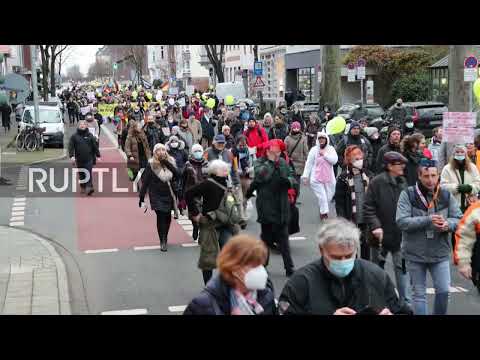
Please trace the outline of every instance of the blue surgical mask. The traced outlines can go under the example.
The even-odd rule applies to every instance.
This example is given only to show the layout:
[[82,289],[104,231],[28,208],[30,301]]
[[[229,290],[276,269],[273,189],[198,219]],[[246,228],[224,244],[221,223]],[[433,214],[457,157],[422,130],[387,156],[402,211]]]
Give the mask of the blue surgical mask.
[[193,157],[197,160],[201,160],[203,156],[203,152],[198,151],[193,153]]
[[329,262],[328,268],[331,273],[337,277],[342,278],[343,278],[349,275],[353,269],[355,261],[355,257],[350,258],[352,259],[340,260],[334,260],[330,259]]
[[454,159],[460,161],[464,161],[465,159],[465,155],[456,155],[455,154]]

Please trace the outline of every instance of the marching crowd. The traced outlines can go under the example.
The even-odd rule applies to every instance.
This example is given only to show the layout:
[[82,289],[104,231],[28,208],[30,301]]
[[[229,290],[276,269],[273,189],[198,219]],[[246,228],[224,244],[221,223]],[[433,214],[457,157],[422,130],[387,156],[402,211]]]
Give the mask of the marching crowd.
[[[139,206],[146,209],[145,200],[148,193],[150,208],[156,212],[158,234],[162,251],[167,251],[167,240],[172,214],[187,213],[193,224],[193,239],[201,245],[198,266],[202,272],[205,288],[187,307],[185,314],[332,314],[343,315],[366,314],[428,314],[426,291],[427,271],[431,275],[436,294],[432,314],[447,315],[451,279],[450,262],[452,258],[460,273],[480,288],[480,263],[477,236],[480,231],[480,174],[480,134],[468,144],[453,144],[442,141],[442,128],[435,128],[431,140],[409,128],[401,99],[397,101],[385,139],[361,114],[332,134],[327,124],[335,118],[335,112],[327,105],[318,113],[303,114],[295,104],[290,111],[284,103],[259,119],[258,110],[247,101],[236,101],[230,95],[220,101],[213,92],[169,96],[130,86],[123,88],[116,83],[96,91],[95,98],[87,96],[88,88],[76,87],[63,93],[71,125],[78,121],[78,129],[69,142],[70,157],[75,164],[90,171],[99,156],[100,125],[107,120],[115,126],[119,146],[126,154],[130,180],[140,178]],[[300,232],[299,197],[301,186],[309,186],[317,198],[319,231],[316,237],[321,258],[297,270],[290,252],[289,235]],[[266,270],[271,249],[277,249],[282,255],[287,282],[276,303],[273,285]],[[247,227],[250,200],[256,198],[257,221],[261,226],[260,240],[240,232]],[[392,258],[396,287],[384,269],[388,253]],[[103,116],[98,111],[100,104],[115,104],[112,115]],[[81,115],[77,109],[90,105],[93,111]],[[82,188],[90,196],[94,191],[90,182]]]

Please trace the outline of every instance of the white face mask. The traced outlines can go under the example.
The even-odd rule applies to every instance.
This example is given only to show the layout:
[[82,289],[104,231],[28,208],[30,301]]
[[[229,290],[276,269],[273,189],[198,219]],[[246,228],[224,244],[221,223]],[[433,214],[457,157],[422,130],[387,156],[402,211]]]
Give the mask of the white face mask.
[[173,141],[170,145],[171,148],[177,148],[179,144],[174,142]]
[[363,159],[359,159],[361,160],[357,160],[353,162],[352,163],[353,167],[357,168],[358,169],[362,169],[363,167]]
[[254,291],[255,290],[262,290],[266,288],[267,281],[268,277],[268,273],[263,265],[259,265],[259,266],[251,269],[245,274],[244,279],[244,283],[247,289]]

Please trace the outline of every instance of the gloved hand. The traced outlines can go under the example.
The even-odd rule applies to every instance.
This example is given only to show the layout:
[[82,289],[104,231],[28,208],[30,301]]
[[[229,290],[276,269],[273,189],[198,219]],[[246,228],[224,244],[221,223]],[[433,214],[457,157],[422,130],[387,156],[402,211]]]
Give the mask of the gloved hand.
[[296,197],[296,193],[295,189],[292,188],[288,190],[288,196],[290,204],[294,204],[295,202]]
[[467,184],[457,185],[457,191],[460,193],[470,193],[473,189],[471,185]]

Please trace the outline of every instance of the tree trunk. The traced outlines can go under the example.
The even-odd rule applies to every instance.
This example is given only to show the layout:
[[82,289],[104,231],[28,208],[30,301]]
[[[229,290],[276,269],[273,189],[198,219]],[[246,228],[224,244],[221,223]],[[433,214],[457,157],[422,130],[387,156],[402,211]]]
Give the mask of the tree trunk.
[[44,101],[48,101],[48,86],[49,64],[49,60],[50,56],[49,51],[50,45],[40,45],[41,57],[42,63],[41,67],[42,69],[42,85],[43,89],[42,93]]
[[341,80],[340,49],[339,45],[323,45],[323,56],[322,73],[323,77],[322,82],[322,96],[321,101],[322,105],[329,104],[335,111],[340,107],[341,97]]
[[464,67],[464,61],[471,46],[459,45],[451,45],[449,51],[448,67],[449,73],[449,100],[448,109],[452,112],[469,112],[469,96],[470,84],[464,81],[464,77],[463,73]]
[[56,81],[55,77],[56,73],[55,70],[55,66],[56,58],[53,54],[50,60],[50,94],[53,98],[56,94],[56,89],[55,85]]

